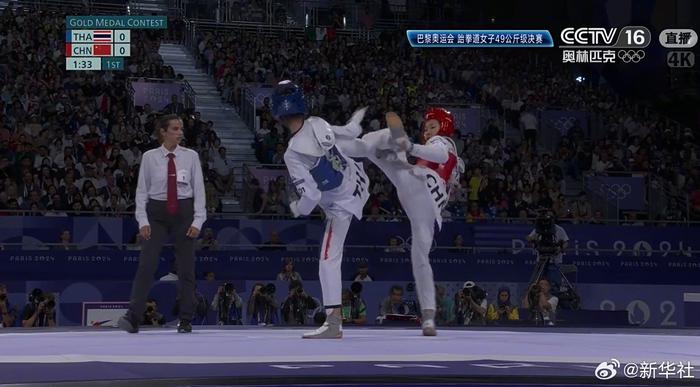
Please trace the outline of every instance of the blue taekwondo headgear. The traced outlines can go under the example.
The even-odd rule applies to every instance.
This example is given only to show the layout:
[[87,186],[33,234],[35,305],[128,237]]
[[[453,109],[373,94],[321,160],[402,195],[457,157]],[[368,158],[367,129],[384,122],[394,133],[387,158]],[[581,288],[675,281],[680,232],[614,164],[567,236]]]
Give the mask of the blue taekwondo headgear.
[[285,80],[280,82],[279,82],[274,91],[271,99],[272,105],[271,107],[274,118],[279,120],[286,116],[303,115],[307,115],[307,108],[303,92],[301,88],[289,80]]

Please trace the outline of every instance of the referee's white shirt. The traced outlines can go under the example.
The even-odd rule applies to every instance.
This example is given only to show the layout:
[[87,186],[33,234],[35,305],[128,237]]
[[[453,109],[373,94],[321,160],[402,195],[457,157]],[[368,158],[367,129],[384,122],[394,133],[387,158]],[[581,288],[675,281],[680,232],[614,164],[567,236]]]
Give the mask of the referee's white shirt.
[[[135,216],[140,228],[144,226],[150,225],[146,211],[146,205],[149,199],[167,201],[167,190],[168,156],[169,152],[163,145],[161,147],[147,151],[143,155],[140,167],[135,198],[136,209]],[[203,223],[206,221],[205,192],[202,169],[198,153],[188,148],[178,146],[174,149],[177,178],[177,189],[178,199],[185,199],[194,198],[194,219],[191,225],[201,231]]]

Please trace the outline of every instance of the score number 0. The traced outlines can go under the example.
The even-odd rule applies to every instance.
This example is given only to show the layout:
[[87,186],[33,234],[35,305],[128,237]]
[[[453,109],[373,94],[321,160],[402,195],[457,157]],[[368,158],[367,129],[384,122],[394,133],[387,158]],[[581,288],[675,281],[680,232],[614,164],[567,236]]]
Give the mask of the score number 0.
[[130,55],[130,43],[126,43],[122,44],[114,44],[114,56],[127,57],[131,56]]

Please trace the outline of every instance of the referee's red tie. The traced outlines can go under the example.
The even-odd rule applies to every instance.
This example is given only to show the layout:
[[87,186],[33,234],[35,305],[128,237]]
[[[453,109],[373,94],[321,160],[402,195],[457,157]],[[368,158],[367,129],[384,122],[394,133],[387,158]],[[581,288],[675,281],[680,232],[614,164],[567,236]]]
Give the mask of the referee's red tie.
[[174,153],[169,153],[168,156],[169,159],[168,164],[167,189],[167,205],[166,203],[167,212],[172,215],[176,214],[178,205],[177,196],[177,181],[176,168],[174,160],[175,156]]

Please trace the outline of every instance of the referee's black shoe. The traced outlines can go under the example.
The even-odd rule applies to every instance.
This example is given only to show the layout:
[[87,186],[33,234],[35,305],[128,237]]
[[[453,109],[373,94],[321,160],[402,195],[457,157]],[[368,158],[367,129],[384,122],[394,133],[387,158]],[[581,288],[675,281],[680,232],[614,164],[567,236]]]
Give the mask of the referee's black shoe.
[[177,333],[191,333],[192,331],[192,326],[190,320],[184,320],[184,319],[179,322],[177,329]]
[[139,329],[138,319],[136,319],[135,315],[129,310],[125,315],[121,316],[118,321],[118,327],[123,330],[129,333],[138,333]]

